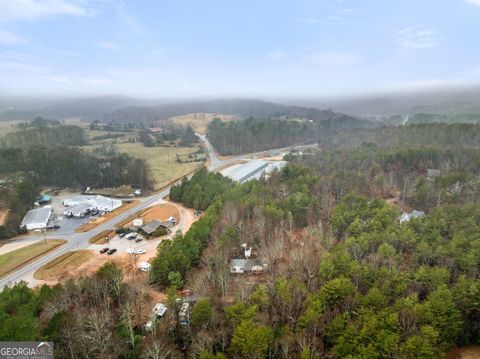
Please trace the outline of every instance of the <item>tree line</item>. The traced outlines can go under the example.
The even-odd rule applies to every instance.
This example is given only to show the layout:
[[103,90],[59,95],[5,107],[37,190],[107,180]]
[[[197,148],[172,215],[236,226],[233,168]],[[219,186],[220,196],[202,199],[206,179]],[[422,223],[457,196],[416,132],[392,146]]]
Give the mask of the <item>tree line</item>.
[[332,136],[321,138],[320,145],[323,147],[356,147],[366,143],[372,143],[382,147],[395,147],[408,145],[412,145],[456,147],[477,147],[480,142],[480,124],[457,123],[453,124],[439,123],[427,123],[393,127],[380,127],[371,129],[361,128],[346,130],[337,133]]
[[215,119],[208,125],[207,134],[210,141],[217,151],[223,155],[234,155],[255,152],[301,144],[312,143],[325,139],[340,131],[355,128],[372,127],[376,124],[367,121],[363,121],[345,116],[334,119],[330,119],[318,121],[310,120],[263,119],[249,118],[243,121],[234,121],[224,122],[219,119]]
[[76,146],[86,144],[86,138],[85,131],[78,126],[64,125],[59,126],[49,127],[35,127],[10,133],[0,138],[0,147],[25,148],[33,146],[49,145],[53,146],[58,145],[67,145]]

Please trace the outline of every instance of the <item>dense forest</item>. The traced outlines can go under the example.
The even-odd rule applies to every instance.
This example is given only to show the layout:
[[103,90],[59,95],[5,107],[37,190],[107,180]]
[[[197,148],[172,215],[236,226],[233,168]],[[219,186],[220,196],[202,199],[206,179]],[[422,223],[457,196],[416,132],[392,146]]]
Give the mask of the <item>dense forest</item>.
[[86,152],[73,147],[59,146],[38,146],[24,149],[11,148],[5,149],[0,149],[0,173],[7,174],[20,171],[30,173],[37,181],[39,185],[52,186],[82,186],[115,187],[125,184],[133,184],[144,187],[149,187],[146,163],[142,160],[132,158],[125,154],[121,154],[102,157],[92,156]]
[[342,131],[332,136],[324,137],[320,139],[321,146],[328,147],[332,146],[341,147],[355,147],[365,143],[373,143],[383,147],[387,147],[409,145],[430,145],[456,147],[478,146],[480,143],[480,125],[476,124],[454,124],[432,123],[428,124],[409,125],[394,127],[382,127],[371,129],[358,128]]
[[0,239],[10,238],[18,233],[21,220],[27,211],[32,205],[39,190],[39,186],[80,187],[90,186],[101,187],[116,187],[126,184],[139,186],[143,188],[148,188],[152,185],[148,169],[144,160],[133,158],[125,154],[111,153],[107,155],[95,156],[74,147],[62,146],[37,146],[25,148],[0,148],[0,174],[5,177],[10,178],[9,185],[0,189],[2,204],[10,209],[6,223],[0,227]]
[[233,182],[227,178],[218,173],[209,173],[205,168],[198,171],[189,179],[185,177],[182,179],[181,183],[173,186],[170,191],[170,199],[180,202],[189,207],[204,210],[215,201],[216,197],[222,194],[233,186]]
[[[333,207],[325,205],[321,174],[317,168],[308,168],[301,164],[292,164],[267,179],[251,181],[225,191],[213,201],[203,217],[183,236],[178,234],[174,241],[163,241],[153,264],[151,280],[167,292],[168,315],[158,321],[156,331],[145,336],[140,325],[145,319],[136,312],[147,296],[144,283],[123,282],[121,270],[108,263],[92,278],[74,280],[50,289],[44,287],[33,291],[20,284],[0,294],[0,323],[2,340],[19,339],[55,340],[58,356],[93,358],[112,357],[178,358],[186,355],[201,359],[244,358],[442,358],[453,347],[477,342],[480,338],[480,285],[478,281],[479,258],[480,204],[441,205],[430,211],[426,217],[402,224],[398,223],[399,209],[379,198],[350,193],[340,194]],[[254,259],[266,263],[265,271],[258,274],[230,274],[229,260],[243,256],[243,242],[251,247]],[[190,288],[198,299],[191,310],[189,325],[180,325],[178,288]],[[385,163],[393,161],[409,163],[408,157],[393,153],[385,155]],[[341,164],[331,169],[342,173]],[[22,330],[24,323],[28,323],[28,330]]]
[[86,138],[84,130],[78,126],[64,125],[49,127],[34,127],[10,133],[0,138],[0,146],[5,147],[24,148],[32,146],[49,145],[69,145],[76,146],[85,144]]
[[334,120],[324,120],[320,121],[308,120],[282,120],[249,118],[243,121],[237,121],[223,122],[219,119],[215,119],[208,125],[207,134],[210,141],[217,151],[223,155],[236,155],[246,153],[255,152],[301,144],[312,143],[327,139],[333,135],[343,130],[375,127],[374,123],[366,121],[362,121],[348,117],[342,117]]

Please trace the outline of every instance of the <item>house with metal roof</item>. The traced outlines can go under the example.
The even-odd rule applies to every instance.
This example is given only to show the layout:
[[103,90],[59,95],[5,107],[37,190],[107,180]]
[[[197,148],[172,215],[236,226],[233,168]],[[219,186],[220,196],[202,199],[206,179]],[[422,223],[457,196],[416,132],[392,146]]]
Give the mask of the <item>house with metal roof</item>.
[[49,206],[44,206],[46,207],[36,208],[28,211],[22,221],[20,227],[29,230],[41,229],[46,228],[50,219],[52,215],[52,208]]
[[150,235],[154,232],[161,227],[166,228],[168,228],[168,224],[158,220],[154,220],[152,221],[147,223],[143,225],[140,229],[148,235]]

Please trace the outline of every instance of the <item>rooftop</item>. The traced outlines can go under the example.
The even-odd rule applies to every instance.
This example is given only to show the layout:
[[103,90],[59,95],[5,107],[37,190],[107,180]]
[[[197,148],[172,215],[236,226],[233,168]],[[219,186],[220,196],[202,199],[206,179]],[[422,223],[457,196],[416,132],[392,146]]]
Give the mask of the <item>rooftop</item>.
[[29,224],[40,223],[47,223],[49,219],[52,212],[52,210],[50,206],[47,206],[30,210],[29,210],[23,219],[21,223],[21,226],[25,226]]

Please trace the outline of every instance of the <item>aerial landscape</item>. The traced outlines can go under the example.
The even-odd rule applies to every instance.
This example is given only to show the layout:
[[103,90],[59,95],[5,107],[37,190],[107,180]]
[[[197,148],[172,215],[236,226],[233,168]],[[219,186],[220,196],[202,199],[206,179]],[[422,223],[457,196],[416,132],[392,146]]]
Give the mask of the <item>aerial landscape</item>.
[[413,1],[280,0],[174,0],[0,0],[0,358],[219,359],[480,359],[480,45],[480,0]]

